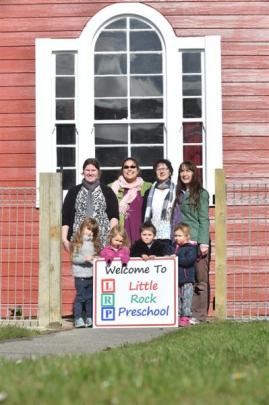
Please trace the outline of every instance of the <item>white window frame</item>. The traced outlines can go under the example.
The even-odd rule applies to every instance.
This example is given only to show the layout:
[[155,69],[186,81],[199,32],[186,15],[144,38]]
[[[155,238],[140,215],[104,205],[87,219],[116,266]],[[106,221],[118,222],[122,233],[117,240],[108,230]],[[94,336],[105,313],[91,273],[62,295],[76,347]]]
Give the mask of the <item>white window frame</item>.
[[103,25],[116,17],[130,15],[148,20],[161,35],[165,48],[166,59],[164,69],[164,79],[166,90],[164,105],[166,106],[164,113],[167,135],[166,153],[174,168],[174,180],[176,180],[178,167],[183,157],[182,138],[182,105],[181,101],[182,89],[182,81],[179,52],[183,50],[200,50],[204,52],[205,88],[206,99],[205,108],[206,136],[204,170],[204,186],[209,192],[212,198],[214,191],[215,168],[221,168],[223,163],[222,132],[221,87],[221,59],[220,36],[213,36],[182,38],[176,37],[170,24],[159,12],[146,5],[138,3],[117,3],[104,8],[91,18],[82,32],[80,37],[76,39],[52,39],[44,38],[36,40],[36,176],[37,187],[39,183],[39,172],[55,172],[56,164],[56,144],[54,132],[55,117],[54,106],[54,89],[55,69],[53,62],[52,54],[58,51],[72,51],[77,53],[77,75],[79,79],[76,87],[78,104],[76,108],[76,125],[79,136],[78,137],[77,183],[80,183],[80,170],[85,159],[89,157],[94,157],[94,141],[93,130],[94,126],[93,85],[94,81],[89,79],[94,76],[94,60],[93,55],[95,40]]

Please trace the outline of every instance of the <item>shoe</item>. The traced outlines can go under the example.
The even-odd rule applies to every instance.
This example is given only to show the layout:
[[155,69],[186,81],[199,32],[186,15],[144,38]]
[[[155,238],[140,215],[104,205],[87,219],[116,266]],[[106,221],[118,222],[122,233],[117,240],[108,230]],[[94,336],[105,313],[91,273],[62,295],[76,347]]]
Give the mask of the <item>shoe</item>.
[[189,323],[192,325],[196,325],[201,323],[202,322],[198,319],[193,317],[189,320]]
[[181,317],[179,321],[179,326],[181,327],[185,327],[189,325],[190,321],[188,317]]
[[86,327],[91,327],[93,323],[92,322],[92,318],[88,317],[87,319],[86,317],[85,326]]
[[84,328],[85,326],[85,324],[83,318],[77,318],[79,319],[75,319],[75,328]]

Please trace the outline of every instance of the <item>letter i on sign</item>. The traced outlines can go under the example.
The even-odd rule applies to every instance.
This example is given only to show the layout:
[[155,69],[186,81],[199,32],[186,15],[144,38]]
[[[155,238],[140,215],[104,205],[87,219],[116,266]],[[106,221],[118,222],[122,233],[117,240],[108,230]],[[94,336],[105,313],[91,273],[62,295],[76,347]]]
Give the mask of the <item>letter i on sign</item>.
[[106,292],[115,292],[115,279],[102,279],[101,282],[101,289],[103,293]]

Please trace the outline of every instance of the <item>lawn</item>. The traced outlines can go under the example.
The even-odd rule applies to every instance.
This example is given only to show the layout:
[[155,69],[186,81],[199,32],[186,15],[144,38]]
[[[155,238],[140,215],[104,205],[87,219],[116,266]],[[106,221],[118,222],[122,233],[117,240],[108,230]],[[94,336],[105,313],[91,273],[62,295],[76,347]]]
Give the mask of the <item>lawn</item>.
[[36,330],[26,329],[27,328],[12,326],[0,326],[0,340],[13,339],[25,337],[32,337],[37,335],[40,333]]
[[269,404],[269,322],[238,323],[232,322],[224,322],[199,325],[174,331],[148,343],[126,346],[92,355],[56,357],[10,362],[0,359],[0,393],[6,396],[6,403],[11,404],[92,404],[96,405],[103,404],[117,405],[142,404],[152,405],[157,404],[212,405],[227,404],[243,405]]

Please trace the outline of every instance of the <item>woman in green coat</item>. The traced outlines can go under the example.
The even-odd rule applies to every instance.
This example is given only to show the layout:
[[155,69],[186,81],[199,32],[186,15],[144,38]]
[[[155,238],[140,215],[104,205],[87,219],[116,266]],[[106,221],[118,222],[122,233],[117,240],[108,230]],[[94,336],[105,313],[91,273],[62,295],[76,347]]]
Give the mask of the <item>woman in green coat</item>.
[[209,194],[202,186],[199,177],[196,165],[189,161],[183,161],[179,167],[176,196],[172,212],[172,230],[176,224],[181,222],[186,223],[191,228],[191,241],[197,243],[199,250],[199,258],[196,264],[196,280],[193,299],[192,312],[193,317],[190,323],[194,324],[206,320],[207,316],[208,302],[208,269],[209,263],[208,259],[209,247]]

